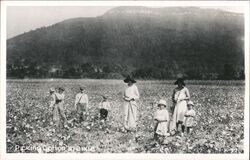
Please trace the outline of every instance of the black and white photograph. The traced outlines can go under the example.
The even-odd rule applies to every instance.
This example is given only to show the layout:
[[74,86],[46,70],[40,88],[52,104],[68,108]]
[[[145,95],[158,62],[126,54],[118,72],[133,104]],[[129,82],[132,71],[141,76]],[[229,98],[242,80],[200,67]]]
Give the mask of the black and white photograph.
[[142,1],[120,2],[116,1],[108,2],[59,2],[43,1],[19,3],[21,2],[2,1],[1,10],[1,139],[2,157],[8,159],[19,159],[31,155],[37,157],[47,155],[51,158],[58,155],[64,158],[76,155],[90,159],[96,156],[105,160],[116,155],[122,159],[143,158],[157,155],[156,159],[198,158],[207,159],[212,156],[221,156],[220,158],[248,160],[249,150],[249,2],[237,1],[205,2],[186,2]]

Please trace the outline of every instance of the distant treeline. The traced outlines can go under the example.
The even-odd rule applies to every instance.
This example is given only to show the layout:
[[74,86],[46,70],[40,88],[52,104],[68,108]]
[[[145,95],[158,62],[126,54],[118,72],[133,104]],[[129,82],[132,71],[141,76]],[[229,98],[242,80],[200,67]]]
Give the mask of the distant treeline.
[[[20,65],[16,66],[7,66],[7,77],[12,78],[82,78],[105,79],[121,79],[127,76],[128,72],[127,72],[126,68],[118,65],[98,67],[87,63],[77,67],[62,67],[60,68],[44,66],[39,67],[34,64],[29,66],[25,65],[25,66]],[[150,67],[136,69],[136,70],[130,73],[134,77],[140,79],[175,79],[178,74],[182,74],[185,78],[189,79],[206,80],[244,80],[245,78],[244,70],[235,70],[232,65],[226,64],[225,63],[223,72],[219,73],[200,73],[195,70],[191,70],[185,73],[175,72],[166,68]]]

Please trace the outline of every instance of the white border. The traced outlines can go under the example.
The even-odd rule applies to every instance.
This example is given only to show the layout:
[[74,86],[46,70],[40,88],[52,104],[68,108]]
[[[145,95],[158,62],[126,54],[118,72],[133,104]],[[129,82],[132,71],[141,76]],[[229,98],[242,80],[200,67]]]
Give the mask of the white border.
[[[1,135],[0,159],[32,159],[36,158],[41,159],[78,159],[82,158],[91,159],[111,159],[115,160],[119,158],[120,159],[176,159],[185,159],[187,160],[200,159],[204,160],[207,159],[248,160],[249,158],[249,2],[247,1],[72,1],[6,1],[1,1],[1,45],[0,66],[1,64],[0,73],[1,77],[0,82],[0,92],[1,112],[0,116],[1,120],[1,131],[0,135]],[[244,126],[244,134],[245,154],[126,154],[91,154],[87,153],[83,154],[39,154],[22,154],[6,153],[6,133],[5,135],[6,127],[6,70],[6,14],[7,6],[244,6],[245,10],[245,72],[246,76],[245,87],[245,103]]]
[[250,9],[249,2],[245,7],[245,79],[245,104],[244,121],[244,136],[245,140],[244,142],[246,154],[248,155],[248,160],[249,158],[249,106],[250,108],[249,103],[250,103],[249,98],[249,62],[249,56],[250,52],[249,48],[250,42],[249,40],[250,36],[249,27],[250,29],[249,19]]

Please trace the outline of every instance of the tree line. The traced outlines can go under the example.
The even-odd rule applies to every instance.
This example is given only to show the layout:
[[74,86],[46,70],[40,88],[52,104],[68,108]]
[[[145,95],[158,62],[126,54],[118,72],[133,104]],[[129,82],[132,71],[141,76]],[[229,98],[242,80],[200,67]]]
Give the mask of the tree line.
[[99,66],[93,65],[89,63],[87,63],[77,66],[66,67],[46,66],[47,65],[42,66],[30,65],[17,65],[7,66],[7,77],[10,78],[75,78],[77,79],[82,78],[105,79],[121,79],[125,77],[129,74],[138,79],[175,79],[178,73],[182,74],[185,78],[189,79],[200,80],[244,80],[245,76],[244,69],[236,70],[233,66],[229,64],[225,64],[222,73],[213,72],[209,73],[201,72],[194,70],[189,70],[185,72],[180,72],[172,70],[173,69],[154,67],[155,66],[150,67],[138,68],[131,72],[128,71],[127,68],[120,65],[113,64],[112,66],[108,65],[104,66]]

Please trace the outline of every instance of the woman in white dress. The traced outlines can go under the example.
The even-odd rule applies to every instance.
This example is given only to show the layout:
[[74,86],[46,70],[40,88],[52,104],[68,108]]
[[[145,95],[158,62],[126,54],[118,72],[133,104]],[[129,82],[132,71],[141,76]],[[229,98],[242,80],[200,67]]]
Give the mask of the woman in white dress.
[[183,79],[182,78],[178,78],[176,82],[174,84],[178,86],[173,90],[172,100],[173,102],[175,107],[174,109],[173,118],[173,122],[174,128],[171,129],[174,130],[178,131],[179,124],[180,126],[181,124],[183,128],[184,127],[186,126],[183,126],[184,116],[187,110],[187,102],[190,98],[189,90],[185,87],[185,84]]
[[135,100],[139,99],[139,94],[137,86],[133,83],[136,83],[136,81],[129,76],[123,81],[128,84],[128,86],[125,90],[123,95],[124,103],[122,107],[123,107],[124,125],[124,129],[126,129],[128,131],[132,130],[136,130],[137,112],[137,108],[138,106]]

